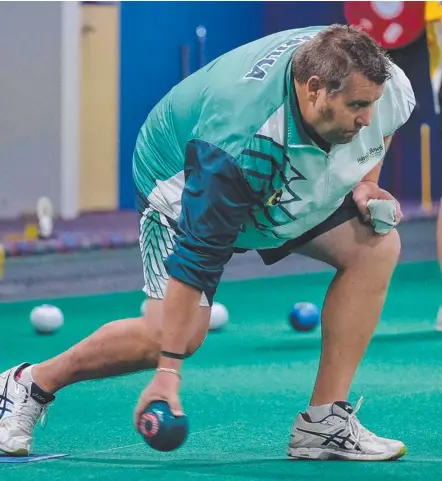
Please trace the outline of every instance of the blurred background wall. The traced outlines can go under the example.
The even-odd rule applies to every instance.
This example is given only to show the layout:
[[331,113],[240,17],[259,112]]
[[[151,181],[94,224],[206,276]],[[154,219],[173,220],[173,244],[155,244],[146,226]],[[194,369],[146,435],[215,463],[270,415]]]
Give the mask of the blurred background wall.
[[62,32],[61,4],[57,2],[0,2],[0,218],[13,217],[26,211],[32,212],[37,198],[42,195],[47,195],[52,199],[56,210],[60,207],[61,186],[60,182],[61,132],[61,39]]

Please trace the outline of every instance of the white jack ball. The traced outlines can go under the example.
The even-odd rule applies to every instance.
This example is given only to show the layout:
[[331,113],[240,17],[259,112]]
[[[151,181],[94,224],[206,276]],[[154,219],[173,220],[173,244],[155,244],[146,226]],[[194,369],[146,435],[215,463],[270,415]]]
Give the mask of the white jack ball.
[[62,311],[58,308],[54,306],[45,304],[45,305],[38,306],[31,310],[30,319],[32,325],[36,331],[40,334],[51,334],[57,331],[63,326],[64,322],[64,317]]
[[211,312],[209,328],[210,331],[216,331],[222,329],[227,323],[229,319],[229,314],[227,308],[222,304],[214,302],[211,309]]

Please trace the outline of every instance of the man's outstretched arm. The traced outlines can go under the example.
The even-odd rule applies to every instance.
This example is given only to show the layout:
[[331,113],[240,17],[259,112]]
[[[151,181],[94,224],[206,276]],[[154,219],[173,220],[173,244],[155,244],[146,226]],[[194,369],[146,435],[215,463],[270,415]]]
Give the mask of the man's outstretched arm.
[[162,327],[161,351],[158,368],[174,371],[158,371],[153,381],[143,394],[135,414],[136,425],[142,411],[149,403],[160,396],[170,404],[173,412],[180,414],[181,408],[177,394],[179,386],[179,374],[190,338],[202,293],[204,293],[211,305],[225,265],[233,254],[234,244],[242,225],[246,222],[253,195],[234,158],[220,149],[206,142],[195,140],[189,143],[186,152],[185,174],[186,182],[182,197],[182,210],[177,229],[174,251],[166,262],[166,268],[171,278],[168,283],[164,301]]

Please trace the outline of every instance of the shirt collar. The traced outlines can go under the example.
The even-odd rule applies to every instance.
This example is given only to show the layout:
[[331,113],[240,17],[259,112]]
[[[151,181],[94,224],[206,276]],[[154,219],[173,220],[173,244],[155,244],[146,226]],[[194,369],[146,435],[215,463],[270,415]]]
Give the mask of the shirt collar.
[[294,81],[292,75],[292,60],[290,60],[286,72],[285,86],[286,92],[287,127],[287,143],[288,147],[294,147],[311,146],[324,152],[308,134],[301,119],[301,115],[294,85]]
[[312,140],[307,134],[302,124],[300,115],[299,106],[297,100],[292,77],[292,60],[290,60],[286,73],[285,85],[287,94],[286,100],[287,116],[287,126],[288,130],[287,134],[288,146],[293,146],[312,145]]

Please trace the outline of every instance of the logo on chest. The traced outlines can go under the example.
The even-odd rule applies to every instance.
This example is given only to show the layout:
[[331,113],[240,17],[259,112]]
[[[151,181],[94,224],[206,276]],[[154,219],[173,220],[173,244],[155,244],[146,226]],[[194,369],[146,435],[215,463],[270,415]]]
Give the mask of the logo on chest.
[[365,164],[367,162],[378,155],[383,153],[384,149],[383,145],[381,143],[379,146],[375,147],[371,147],[366,154],[359,157],[358,156],[357,162],[361,165]]
[[268,199],[267,204],[269,206],[274,206],[278,204],[280,202],[282,195],[283,192],[281,188],[279,189],[277,189],[273,195]]

